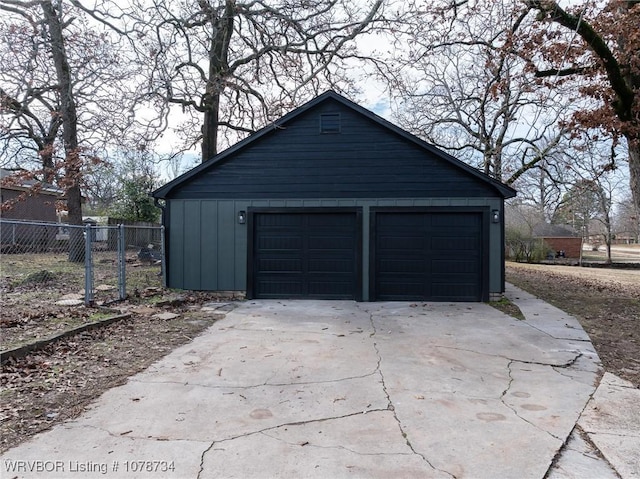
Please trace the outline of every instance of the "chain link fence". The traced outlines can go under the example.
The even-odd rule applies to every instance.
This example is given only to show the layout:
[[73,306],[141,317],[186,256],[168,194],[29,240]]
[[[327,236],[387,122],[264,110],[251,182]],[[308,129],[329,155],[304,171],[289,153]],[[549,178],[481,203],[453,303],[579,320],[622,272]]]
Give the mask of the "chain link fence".
[[136,295],[151,288],[161,288],[163,284],[164,260],[163,226],[117,225],[104,226],[89,222],[83,226],[77,226],[59,223],[43,223],[0,219],[0,291],[4,294],[26,290],[42,298],[57,302],[82,302],[86,305],[99,305],[125,299],[129,295]]

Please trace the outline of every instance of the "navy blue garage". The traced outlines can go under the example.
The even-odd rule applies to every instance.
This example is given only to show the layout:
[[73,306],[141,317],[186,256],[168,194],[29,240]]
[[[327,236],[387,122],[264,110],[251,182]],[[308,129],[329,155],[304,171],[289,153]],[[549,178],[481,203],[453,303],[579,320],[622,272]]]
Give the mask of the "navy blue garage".
[[313,298],[362,300],[486,301],[501,296],[504,291],[504,199],[515,196],[515,191],[330,90],[155,191],[152,195],[162,204],[167,264],[165,280],[167,287],[194,290],[246,292],[248,298]]

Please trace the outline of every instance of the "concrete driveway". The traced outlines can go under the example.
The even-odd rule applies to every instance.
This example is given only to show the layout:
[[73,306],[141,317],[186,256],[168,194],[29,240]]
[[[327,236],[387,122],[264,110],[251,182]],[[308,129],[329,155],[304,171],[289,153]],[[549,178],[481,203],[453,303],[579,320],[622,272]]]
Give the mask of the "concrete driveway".
[[323,478],[463,478],[535,478],[568,476],[553,472],[552,465],[594,391],[599,377],[599,361],[585,333],[573,318],[532,298],[520,304],[528,320],[519,321],[483,304],[452,303],[357,303],[345,301],[246,301],[200,336],[100,398],[82,415],[2,455],[2,477]]

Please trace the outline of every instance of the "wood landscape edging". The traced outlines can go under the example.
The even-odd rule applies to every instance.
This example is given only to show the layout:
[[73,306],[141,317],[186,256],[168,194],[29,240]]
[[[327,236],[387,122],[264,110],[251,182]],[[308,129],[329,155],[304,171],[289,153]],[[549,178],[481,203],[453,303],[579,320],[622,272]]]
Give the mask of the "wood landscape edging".
[[37,340],[21,346],[0,352],[0,363],[3,364],[10,358],[21,358],[34,351],[40,350],[49,345],[61,339],[73,336],[82,332],[91,330],[106,326],[120,320],[131,318],[131,313],[120,314],[65,330],[50,336],[46,338]]

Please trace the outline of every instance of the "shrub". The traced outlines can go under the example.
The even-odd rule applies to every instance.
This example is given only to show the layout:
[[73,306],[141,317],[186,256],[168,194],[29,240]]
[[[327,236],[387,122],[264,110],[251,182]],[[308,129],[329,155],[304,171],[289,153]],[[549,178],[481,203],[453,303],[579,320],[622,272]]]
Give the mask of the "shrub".
[[526,262],[530,263],[539,262],[546,258],[549,249],[543,240],[534,237],[518,228],[506,228],[505,232],[506,248],[506,255],[508,258],[518,262]]

